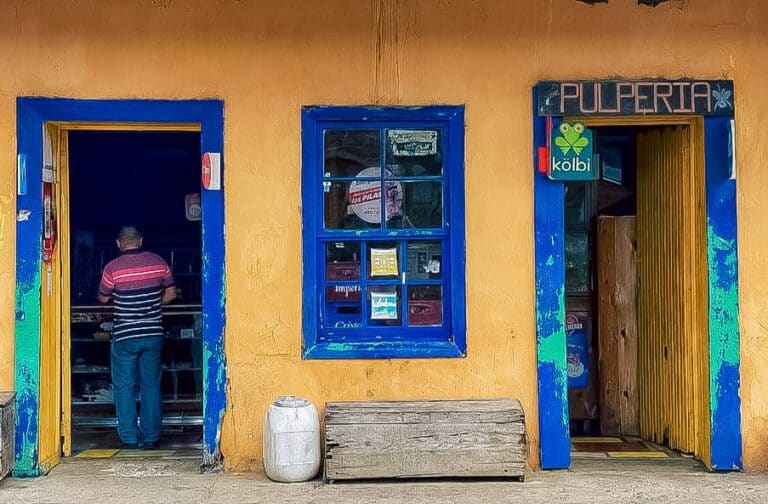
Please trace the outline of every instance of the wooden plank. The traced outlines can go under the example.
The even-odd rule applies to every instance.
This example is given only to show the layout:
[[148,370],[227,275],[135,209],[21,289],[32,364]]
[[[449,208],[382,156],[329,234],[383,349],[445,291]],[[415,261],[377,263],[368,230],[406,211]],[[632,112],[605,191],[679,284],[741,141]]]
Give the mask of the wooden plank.
[[415,452],[427,450],[447,449],[466,450],[483,450],[492,449],[500,445],[514,448],[520,446],[525,447],[525,430],[521,424],[460,424],[456,425],[426,424],[415,426],[405,424],[397,425],[382,425],[372,428],[367,424],[356,425],[330,426],[325,429],[326,445],[333,447],[335,453],[345,452],[360,453],[385,453],[404,449]]
[[[327,403],[325,411],[326,424],[362,424],[411,423],[421,423],[427,421],[434,423],[482,423],[493,422],[498,423],[522,421],[524,415],[519,402],[506,401],[502,403],[490,404],[486,401],[442,401],[404,402],[393,401],[368,404],[360,402],[347,402]],[[452,403],[456,403],[456,410],[451,409]]]
[[500,399],[495,400],[439,401],[403,401],[327,403],[325,410],[325,479],[394,478],[501,476],[522,478],[525,473],[528,451],[523,412],[518,400]]
[[599,366],[601,389],[601,434],[606,435],[639,435],[639,397],[637,387],[637,279],[635,249],[635,217],[599,217],[598,222],[598,264],[599,336]]
[[15,459],[15,394],[10,392],[0,392],[0,480],[6,476],[12,470]]
[[484,411],[506,411],[510,410],[522,413],[522,408],[519,401],[515,399],[500,399],[496,400],[474,399],[467,400],[435,400],[413,401],[349,401],[326,403],[326,411],[332,411],[336,409],[347,411],[352,409],[388,411],[412,411],[421,412],[444,411],[450,412],[465,411],[471,412]]
[[436,452],[427,457],[409,453],[393,453],[373,455],[363,455],[347,454],[333,459],[334,465],[326,473],[326,480],[370,479],[383,478],[421,478],[444,477],[524,477],[526,468],[522,460],[503,459],[505,452],[484,453],[479,451],[459,458],[455,452]]

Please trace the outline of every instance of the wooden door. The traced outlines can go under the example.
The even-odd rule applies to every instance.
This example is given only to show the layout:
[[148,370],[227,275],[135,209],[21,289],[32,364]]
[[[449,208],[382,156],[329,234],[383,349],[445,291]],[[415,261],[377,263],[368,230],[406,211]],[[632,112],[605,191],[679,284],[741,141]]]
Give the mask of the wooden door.
[[69,394],[63,392],[69,392],[69,351],[64,346],[64,333],[69,331],[68,303],[63,302],[69,293],[68,282],[64,280],[65,272],[68,278],[68,262],[63,262],[62,257],[66,242],[66,229],[62,229],[62,215],[67,215],[66,202],[66,132],[51,124],[46,124],[44,132],[44,168],[49,174],[48,182],[44,182],[43,210],[44,216],[44,240],[54,240],[43,244],[44,261],[41,276],[41,327],[39,429],[39,458],[41,471],[46,472],[59,463],[62,452],[62,437],[69,442]]
[[640,435],[639,418],[639,404],[637,385],[637,288],[635,216],[599,216],[597,223],[598,346],[600,386],[600,423],[602,436],[636,436]]
[[694,455],[709,465],[709,406],[706,242],[704,196],[703,138],[701,125],[695,121],[688,125],[653,127],[642,130],[638,136],[637,203],[638,311],[638,379],[641,435],[645,438]]

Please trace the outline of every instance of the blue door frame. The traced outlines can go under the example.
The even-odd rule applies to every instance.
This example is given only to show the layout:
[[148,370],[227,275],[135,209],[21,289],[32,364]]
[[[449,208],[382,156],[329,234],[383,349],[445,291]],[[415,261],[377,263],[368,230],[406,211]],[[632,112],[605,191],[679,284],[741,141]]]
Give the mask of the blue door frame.
[[[17,427],[15,439],[16,456],[14,474],[17,478],[40,475],[38,452],[40,376],[40,359],[41,257],[43,224],[42,207],[42,180],[43,126],[45,122],[150,123],[192,123],[201,125],[201,152],[223,152],[223,102],[216,100],[87,100],[22,97],[17,99],[17,144],[19,164],[26,166],[26,193],[17,196],[17,215],[25,215],[16,224],[15,363],[15,388],[17,395]],[[225,391],[226,373],[223,346],[225,315],[224,190],[206,190],[201,188],[202,212],[202,290],[203,320],[203,468],[217,467],[221,459],[219,447],[221,425],[226,403]]]
[[[710,426],[711,469],[718,471],[742,470],[742,445],[739,388],[739,343],[736,184],[733,178],[733,115],[704,117],[708,279]],[[561,469],[570,467],[570,447],[568,389],[566,365],[564,243],[564,185],[553,181],[538,170],[538,149],[546,146],[546,118],[537,114],[538,98],[534,87],[533,103],[535,268],[538,396],[540,430],[541,466],[545,469]]]

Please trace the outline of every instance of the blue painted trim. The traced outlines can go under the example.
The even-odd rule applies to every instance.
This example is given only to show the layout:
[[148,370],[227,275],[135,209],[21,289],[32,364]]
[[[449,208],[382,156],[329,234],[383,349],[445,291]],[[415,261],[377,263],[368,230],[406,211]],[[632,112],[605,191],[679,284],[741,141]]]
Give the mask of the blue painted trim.
[[[390,107],[341,107],[309,106],[302,109],[302,190],[303,304],[302,316],[303,340],[303,357],[315,359],[457,357],[466,356],[466,323],[464,205],[464,106]],[[355,231],[324,231],[322,194],[318,191],[322,181],[322,133],[326,127],[355,129],[397,127],[440,128],[443,132],[445,186],[447,190],[444,210],[448,225],[443,229],[425,230]],[[351,240],[371,239],[396,240],[412,237],[441,239],[447,236],[450,261],[443,261],[444,288],[442,341],[435,341],[435,328],[369,328],[362,330],[322,331],[320,323],[323,305],[325,279],[319,259],[321,241],[338,239]],[[365,295],[362,308],[365,314]]]
[[442,341],[399,341],[366,343],[330,342],[318,343],[306,350],[312,359],[330,360],[335,359],[376,359],[399,358],[417,359],[422,358],[456,358],[465,356],[456,345],[444,340]]
[[732,151],[730,143],[730,117],[706,117],[704,123],[706,179],[707,244],[709,273],[709,326],[710,356],[711,466],[713,470],[742,470],[742,447],[739,387],[739,360],[738,275],[736,181],[729,179],[732,162]]
[[541,453],[541,468],[546,469],[561,469],[570,467],[570,441],[566,359],[565,308],[564,223],[564,185],[550,180],[538,171],[538,148],[546,145],[546,119],[535,115],[537,97],[534,89],[533,101],[534,105],[533,129],[534,135],[533,153],[535,252],[536,322],[539,413],[539,430]]
[[[15,474],[21,476],[39,475],[38,444],[37,438],[39,411],[40,317],[39,282],[41,267],[42,220],[41,211],[41,170],[28,169],[28,190],[26,195],[17,197],[17,211],[30,210],[29,219],[17,223],[16,252],[17,261],[16,306],[16,335],[17,349],[15,363],[16,387],[19,392],[17,418],[16,450],[17,454]],[[223,102],[216,100],[86,100],[51,98],[23,97],[17,99],[17,117],[18,153],[27,156],[29,167],[42,166],[42,139],[43,125],[45,121],[192,123],[201,125],[201,151],[223,152]],[[204,401],[203,466],[216,466],[221,460],[219,445],[221,424],[226,404],[226,368],[224,352],[225,302],[226,291],[224,241],[224,191],[208,191],[201,188],[202,198],[203,305]]]

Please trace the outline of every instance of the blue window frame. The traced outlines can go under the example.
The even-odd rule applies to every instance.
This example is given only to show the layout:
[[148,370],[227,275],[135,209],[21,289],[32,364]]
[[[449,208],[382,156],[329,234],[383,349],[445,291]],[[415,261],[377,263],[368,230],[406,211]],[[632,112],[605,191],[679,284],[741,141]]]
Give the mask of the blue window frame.
[[303,356],[310,359],[460,357],[466,356],[464,199],[464,106],[424,107],[304,107],[302,113],[303,334]]

